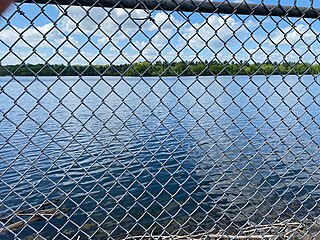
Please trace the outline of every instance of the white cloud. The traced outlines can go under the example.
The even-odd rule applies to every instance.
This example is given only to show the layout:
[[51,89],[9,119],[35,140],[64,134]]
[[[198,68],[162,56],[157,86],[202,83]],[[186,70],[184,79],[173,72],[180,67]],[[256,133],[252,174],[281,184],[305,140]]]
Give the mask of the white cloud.
[[[44,35],[48,34],[54,25],[51,23],[35,28],[32,27],[30,28],[8,27],[0,32],[0,39],[8,45],[13,46],[13,45],[21,47],[26,47],[42,45],[47,44],[45,40]],[[47,45],[43,46],[47,48]]]
[[[97,64],[105,64],[111,62],[118,64],[127,62],[148,60],[152,61],[160,59],[170,61],[205,59],[210,60],[218,57],[220,61],[229,60],[245,60],[249,58],[251,53],[253,59],[260,62],[269,59],[273,61],[280,61],[284,59],[297,59],[300,53],[305,60],[316,58],[311,54],[306,52],[306,47],[317,40],[318,32],[313,32],[307,23],[298,23],[293,27],[288,25],[276,30],[263,30],[260,26],[260,20],[252,17],[244,18],[233,16],[225,16],[216,14],[203,16],[197,15],[190,16],[189,20],[177,13],[170,13],[159,11],[152,13],[152,19],[147,19],[148,13],[143,10],[107,9],[103,8],[85,8],[72,6],[64,9],[65,13],[61,12],[55,23],[47,23],[36,27],[27,27],[9,26],[0,32],[0,52],[12,46],[17,58],[12,54],[4,59],[8,62],[16,63],[27,58],[33,62],[44,62],[40,58],[49,59],[56,63],[70,61],[74,64],[86,64],[91,61]],[[261,23],[268,29],[267,19]],[[1,41],[9,47],[1,46]],[[312,46],[319,46],[319,42]],[[55,49],[59,49],[57,56]]]
[[253,38],[259,43],[253,48],[249,51],[254,52],[254,57],[255,61],[264,61],[268,59],[272,61],[280,61],[284,60],[289,61],[298,61],[301,59],[307,62],[312,62],[317,57],[309,49],[309,47],[316,48],[320,47],[318,37],[319,33],[315,28],[305,23],[297,23],[293,26],[289,25],[274,30],[270,33],[266,32],[262,33],[258,32],[254,33]]
[[10,27],[5,28],[4,30],[0,31],[0,38],[2,42],[11,47],[29,48],[30,49],[35,48],[39,49],[44,48],[54,50],[58,47],[62,45],[65,47],[74,47],[69,43],[71,42],[75,44],[78,42],[72,37],[69,37],[69,41],[66,41],[66,36],[55,28],[53,23],[49,23],[41,26],[20,28],[16,26]]
[[271,36],[272,40],[275,44],[287,44],[291,45],[298,44],[308,45],[313,43],[317,38],[318,33],[317,35],[307,24],[298,24],[294,26],[288,26],[284,28],[276,30]]
[[199,23],[195,23],[193,26],[189,27],[183,35],[185,39],[181,44],[188,44],[192,49],[199,50],[207,46],[208,46],[212,49],[216,50],[220,49],[226,45],[230,44],[234,38],[235,34],[239,34],[240,30],[241,32],[240,26],[240,22],[236,21],[233,17],[224,17],[217,15],[211,15],[208,19],[203,22]]
[[133,11],[116,8],[114,9],[96,8],[80,7],[72,6],[65,9],[65,13],[60,15],[61,18],[58,23],[59,28],[67,34],[74,32],[81,35],[85,34],[88,36],[98,36],[102,37],[106,36],[111,36],[119,31],[119,25],[121,31],[129,36],[138,31],[140,25],[144,22],[140,20],[133,20],[133,18],[140,19],[146,18],[147,16],[146,12],[142,10],[135,10]]
[[144,30],[155,31],[159,30],[165,33],[166,32],[176,31],[176,29],[180,27],[184,24],[184,20],[180,20],[171,14],[169,14],[165,12],[157,12],[153,17],[154,22],[152,23],[147,24],[144,26]]

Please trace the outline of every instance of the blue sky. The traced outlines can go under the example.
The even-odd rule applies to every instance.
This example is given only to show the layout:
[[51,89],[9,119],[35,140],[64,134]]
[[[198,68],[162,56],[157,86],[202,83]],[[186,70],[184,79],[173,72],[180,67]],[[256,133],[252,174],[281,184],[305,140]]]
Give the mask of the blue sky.
[[[283,60],[312,62],[317,61],[320,50],[320,46],[318,38],[320,27],[316,20],[289,19],[274,17],[258,17],[234,15],[175,13],[154,11],[150,14],[155,21],[145,20],[138,20],[144,18],[149,14],[142,10],[133,10],[93,8],[45,6],[33,4],[16,4],[11,7],[0,21],[0,60],[3,65],[25,62],[32,63],[92,64],[117,64],[148,60],[149,61],[168,61],[195,60],[246,61],[250,59],[257,62],[263,62],[267,60],[282,62]],[[310,6],[310,1],[302,0],[297,0],[298,6]],[[279,2],[284,5],[292,5],[295,0],[284,0]],[[277,4],[278,0],[264,0],[264,4]],[[20,15],[16,10],[18,6],[26,14]],[[261,1],[250,0],[249,3],[261,3]],[[316,2],[314,7],[320,7],[320,3]],[[128,18],[130,14],[135,20]],[[5,25],[8,20],[11,25]]]

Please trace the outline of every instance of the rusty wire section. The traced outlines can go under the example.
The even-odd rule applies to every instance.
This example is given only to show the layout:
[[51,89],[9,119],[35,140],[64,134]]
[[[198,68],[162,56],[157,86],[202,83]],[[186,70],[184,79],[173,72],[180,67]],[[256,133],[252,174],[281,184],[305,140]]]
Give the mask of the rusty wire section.
[[[0,18],[0,126],[0,239],[173,239],[178,237],[182,239],[319,239],[319,160],[319,112],[319,23],[317,17],[317,6],[315,2],[250,1],[252,12],[237,12],[238,1],[215,3],[203,0],[203,4],[213,4],[234,7],[233,14],[223,14],[221,8],[210,13],[201,13],[201,1],[176,1],[172,10],[162,10],[161,0],[154,9],[149,6],[156,1],[131,1],[126,9],[126,1],[72,2],[67,5],[17,2]],[[179,5],[189,6],[190,2],[200,4],[191,11],[180,11]],[[273,11],[279,13],[284,8],[284,16],[271,16]],[[289,12],[300,17],[287,17]],[[282,8],[281,4],[291,4]]]

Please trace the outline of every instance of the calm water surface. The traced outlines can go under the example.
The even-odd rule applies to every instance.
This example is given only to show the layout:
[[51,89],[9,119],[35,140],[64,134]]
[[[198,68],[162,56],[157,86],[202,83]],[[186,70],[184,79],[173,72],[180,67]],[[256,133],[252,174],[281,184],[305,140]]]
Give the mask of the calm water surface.
[[[149,78],[87,77],[80,79],[76,77],[41,77],[37,80],[33,77],[0,78],[0,219],[8,216],[14,211],[23,210],[42,203],[47,199],[57,202],[65,216],[53,217],[45,227],[45,221],[34,222],[30,225],[48,239],[58,233],[54,226],[61,228],[66,237],[92,235],[97,239],[104,237],[120,238],[126,234],[157,233],[174,233],[180,224],[185,232],[226,229],[232,231],[248,221],[256,223],[288,219],[310,219],[319,216],[319,155],[320,93],[319,79],[311,76],[298,77],[294,76],[284,77],[242,76],[238,77],[188,77]],[[18,234],[22,238],[34,234],[32,228],[26,228]],[[14,236],[8,233],[3,236],[9,239]]]

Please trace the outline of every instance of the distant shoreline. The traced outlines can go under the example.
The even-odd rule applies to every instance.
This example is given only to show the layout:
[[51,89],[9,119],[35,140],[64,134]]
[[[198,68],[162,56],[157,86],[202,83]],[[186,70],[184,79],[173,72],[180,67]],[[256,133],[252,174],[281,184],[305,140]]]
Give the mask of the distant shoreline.
[[270,74],[272,75],[258,74],[249,75],[247,74],[244,74],[240,75],[191,75],[187,76],[177,75],[169,75],[163,76],[165,75],[155,76],[134,76],[114,75],[9,75],[1,76],[0,74],[0,81],[2,77],[3,78],[27,77],[58,77],[78,77],[82,78],[87,77],[110,77],[117,78],[117,77],[121,78],[125,77],[126,79],[133,78],[142,78],[140,77],[147,78],[175,78],[179,77],[183,78],[194,77],[215,77],[213,78],[220,77],[229,77],[233,78],[240,77],[271,77],[271,76],[275,77],[279,76],[280,77],[304,77],[309,76],[316,77],[320,76],[320,74],[300,74],[302,75],[296,74]]
[[291,62],[281,63],[274,62],[260,63],[231,62],[223,62],[223,63],[216,61],[206,62],[175,62],[171,63],[158,61],[154,63],[146,62],[139,62],[130,64],[110,65],[86,65],[40,64],[28,64],[6,65],[0,65],[0,76],[71,76],[122,76],[143,77],[174,76],[209,76],[262,75],[315,75],[320,74],[320,64],[300,63]]

